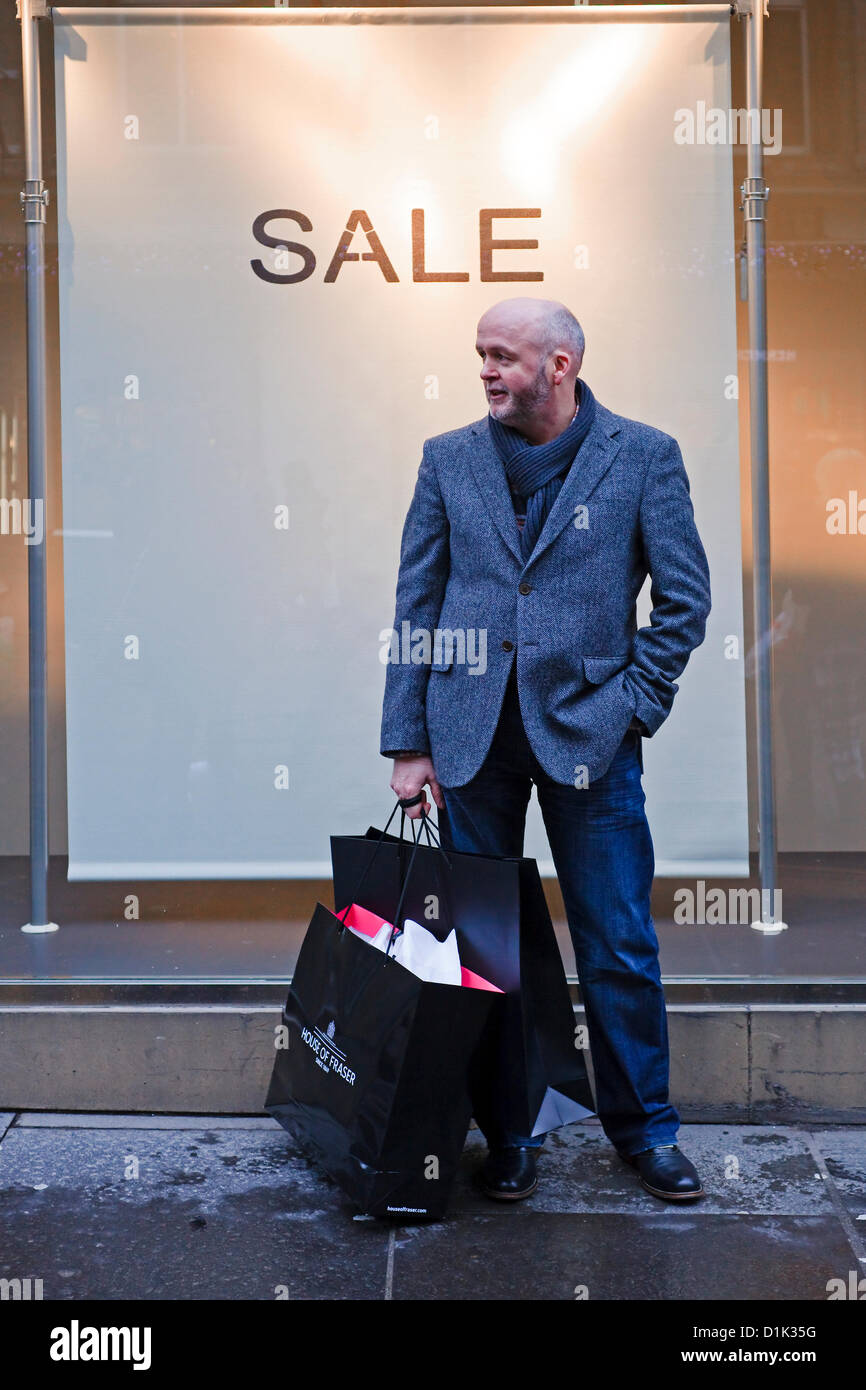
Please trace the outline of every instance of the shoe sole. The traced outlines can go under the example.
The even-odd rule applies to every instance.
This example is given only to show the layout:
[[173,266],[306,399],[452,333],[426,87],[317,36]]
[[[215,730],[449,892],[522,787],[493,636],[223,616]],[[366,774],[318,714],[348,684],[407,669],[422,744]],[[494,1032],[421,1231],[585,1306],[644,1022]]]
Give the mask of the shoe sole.
[[530,1188],[516,1193],[505,1193],[489,1189],[480,1183],[478,1185],[479,1189],[483,1195],[491,1199],[501,1201],[515,1201],[522,1200],[532,1195],[538,1189],[538,1181],[537,1179]]
[[640,1181],[643,1188],[649,1193],[654,1196],[665,1200],[674,1201],[680,1201],[695,1200],[705,1195],[703,1187],[696,1190],[683,1193],[674,1193],[654,1188],[641,1177]]

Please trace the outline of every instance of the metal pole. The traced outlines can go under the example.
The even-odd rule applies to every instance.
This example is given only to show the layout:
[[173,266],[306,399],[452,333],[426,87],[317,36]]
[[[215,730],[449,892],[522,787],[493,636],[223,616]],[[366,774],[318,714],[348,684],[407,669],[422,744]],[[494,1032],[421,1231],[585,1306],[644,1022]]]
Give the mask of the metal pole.
[[18,15],[21,24],[25,143],[25,184],[20,196],[26,231],[27,373],[27,435],[28,495],[31,507],[42,507],[42,524],[28,545],[29,653],[30,860],[30,920],[20,928],[26,933],[56,932],[59,925],[48,920],[47,905],[48,850],[47,725],[46,677],[47,653],[47,570],[46,444],[47,434],[44,234],[48,193],[42,179],[40,85],[38,20],[47,13],[43,0],[19,0]]
[[769,479],[765,219],[769,188],[763,177],[762,113],[763,109],[763,26],[768,0],[746,0],[740,12],[745,21],[746,73],[748,120],[747,175],[741,189],[744,216],[748,297],[750,436],[753,556],[753,593],[758,779],[759,872],[761,889],[761,915],[752,925],[759,930],[775,932],[784,930],[786,924],[773,916],[776,877],[776,819],[772,725],[773,659],[771,630],[773,625]]
[[[597,5],[576,0],[575,6],[566,13],[564,7],[544,5],[461,6],[461,21],[495,25],[508,18],[530,24],[577,19],[592,22],[674,21],[719,19],[730,14],[744,0],[727,0],[723,3],[629,4]],[[64,21],[104,19],[113,23],[119,14],[129,14],[138,21],[173,22],[179,17],[185,22],[231,22],[242,17],[246,23],[272,24],[275,20],[302,25],[345,24],[347,13],[358,14],[351,6],[322,9],[317,7],[312,16],[282,0],[272,6],[240,7],[185,6],[181,5],[147,6],[132,5],[108,6],[75,4],[64,8]],[[386,6],[366,7],[362,13],[365,23],[400,24],[454,24],[447,6],[425,6],[392,8]]]

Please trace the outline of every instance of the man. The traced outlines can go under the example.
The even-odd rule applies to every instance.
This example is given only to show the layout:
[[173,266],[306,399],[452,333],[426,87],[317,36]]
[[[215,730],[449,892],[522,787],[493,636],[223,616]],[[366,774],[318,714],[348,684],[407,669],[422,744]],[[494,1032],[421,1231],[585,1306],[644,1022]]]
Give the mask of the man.
[[[489,409],[487,418],[427,440],[402,536],[394,629],[430,633],[432,661],[387,666],[380,751],[395,760],[390,785],[399,798],[419,797],[409,814],[431,809],[421,790],[429,783],[445,848],[499,855],[522,855],[526,806],[534,782],[567,912],[587,1021],[599,1117],[609,1139],[651,1193],[665,1200],[692,1200],[703,1195],[699,1175],[675,1142],[680,1118],[668,1098],[669,1054],[666,1015],[650,901],[655,856],[644,810],[642,737],[652,737],[667,717],[690,652],[703,641],[710,604],[709,566],[697,530],[682,455],[674,437],[606,409],[581,378],[584,332],[569,310],[557,302],[515,297],[491,307],[478,323],[476,347]],[[543,1139],[512,1133],[487,1133],[489,1152],[479,1180],[488,1197],[518,1200],[537,1188],[536,1153]],[[635,601],[649,573],[653,609],[650,625],[637,630]],[[478,634],[484,634],[486,661],[477,661]]]

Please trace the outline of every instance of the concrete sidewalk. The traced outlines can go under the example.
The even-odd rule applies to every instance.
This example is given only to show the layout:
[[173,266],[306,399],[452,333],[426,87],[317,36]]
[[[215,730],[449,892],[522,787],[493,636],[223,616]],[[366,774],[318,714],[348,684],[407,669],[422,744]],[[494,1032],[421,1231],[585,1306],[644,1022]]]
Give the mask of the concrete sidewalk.
[[533,1198],[513,1206],[491,1202],[473,1190],[471,1177],[485,1150],[476,1130],[471,1132],[448,1220],[430,1225],[394,1226],[355,1217],[352,1205],[296,1151],[289,1136],[270,1118],[0,1114],[0,1280],[41,1280],[43,1299],[239,1300],[466,1299],[575,1300],[826,1300],[831,1279],[853,1288],[866,1274],[866,1128],[684,1125],[679,1144],[699,1168],[708,1195],[698,1204],[665,1204],[642,1191],[633,1172],[618,1159],[595,1121],[568,1127],[549,1136],[540,1161],[540,1188]]

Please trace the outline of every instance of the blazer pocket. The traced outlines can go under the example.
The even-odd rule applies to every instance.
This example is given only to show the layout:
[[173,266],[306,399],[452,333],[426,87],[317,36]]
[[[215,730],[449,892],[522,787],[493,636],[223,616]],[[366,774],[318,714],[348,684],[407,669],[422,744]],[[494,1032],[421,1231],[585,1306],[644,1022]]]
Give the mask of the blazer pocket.
[[618,671],[624,669],[630,659],[630,654],[625,654],[621,656],[601,657],[583,657],[582,661],[586,678],[591,684],[602,684]]

